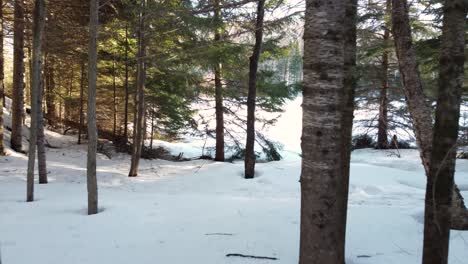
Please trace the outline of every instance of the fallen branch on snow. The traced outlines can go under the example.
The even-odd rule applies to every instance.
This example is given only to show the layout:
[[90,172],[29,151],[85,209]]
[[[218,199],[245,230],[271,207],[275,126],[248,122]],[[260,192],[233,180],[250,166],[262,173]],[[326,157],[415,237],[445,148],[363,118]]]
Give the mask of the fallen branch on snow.
[[247,255],[240,254],[234,253],[230,253],[232,254],[227,254],[226,257],[239,257],[248,258],[259,259],[274,260],[278,260],[278,258],[272,257],[259,256]]

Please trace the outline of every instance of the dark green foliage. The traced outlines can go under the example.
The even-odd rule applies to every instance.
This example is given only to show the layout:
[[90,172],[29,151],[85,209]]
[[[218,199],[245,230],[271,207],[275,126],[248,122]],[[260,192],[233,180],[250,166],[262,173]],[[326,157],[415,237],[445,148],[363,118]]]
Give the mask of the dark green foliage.
[[369,148],[374,148],[376,144],[374,138],[373,138],[367,134],[360,134],[362,135],[353,136],[352,141],[352,150],[358,149]]

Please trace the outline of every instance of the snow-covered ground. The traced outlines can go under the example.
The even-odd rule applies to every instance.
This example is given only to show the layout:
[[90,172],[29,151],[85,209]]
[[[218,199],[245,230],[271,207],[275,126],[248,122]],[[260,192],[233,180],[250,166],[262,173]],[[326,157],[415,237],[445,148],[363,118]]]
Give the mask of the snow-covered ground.
[[[219,163],[203,160],[184,162],[154,161],[142,160],[140,167],[140,177],[127,178],[130,160],[126,154],[111,159],[99,154],[98,170],[100,213],[92,216],[86,216],[86,148],[75,144],[76,138],[47,131],[48,143],[59,148],[47,149],[50,185],[36,185],[36,202],[25,203],[26,156],[9,151],[9,156],[0,158],[0,245],[2,264],[108,264],[148,263],[177,264],[187,263],[202,264],[297,263],[299,247],[300,172],[299,145],[300,125],[289,123],[293,120],[300,120],[298,105],[290,108],[269,135],[285,143],[285,161],[257,164],[257,177],[251,181],[242,179],[243,163]],[[420,262],[422,247],[422,226],[425,180],[417,151],[403,150],[399,159],[391,152],[366,149],[353,152],[352,158],[347,243],[347,264],[409,264]],[[450,263],[465,263],[468,258],[468,232],[451,232]],[[456,179],[464,194],[468,197],[468,160],[458,160]],[[172,150],[175,155],[181,152],[196,156],[200,147],[193,144],[159,142]],[[259,260],[225,256],[230,253],[275,257],[279,260]]]

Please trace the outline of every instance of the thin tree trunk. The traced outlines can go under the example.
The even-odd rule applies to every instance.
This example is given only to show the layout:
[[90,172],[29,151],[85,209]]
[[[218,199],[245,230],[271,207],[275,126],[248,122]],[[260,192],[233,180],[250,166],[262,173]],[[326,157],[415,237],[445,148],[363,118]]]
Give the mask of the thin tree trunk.
[[125,93],[124,122],[124,133],[123,137],[124,137],[127,142],[128,140],[128,116],[129,96],[129,65],[128,58],[129,47],[128,38],[128,23],[126,23],[125,32]]
[[71,69],[71,73],[69,81],[68,89],[68,93],[67,94],[68,98],[64,98],[67,100],[63,102],[65,103],[65,106],[64,104],[65,108],[64,120],[72,120],[71,115],[72,107],[70,103],[70,99],[72,98],[73,87],[74,71],[74,66],[72,62]]
[[[382,57],[382,79],[379,103],[380,101],[379,114],[378,126],[378,130],[377,149],[386,149],[388,146],[388,98],[387,94],[388,88],[388,78],[389,58],[389,54],[387,50],[384,50]],[[389,41],[390,33],[390,29],[391,25],[386,21],[385,25],[383,41],[386,43]],[[391,10],[391,0],[386,0],[386,14],[390,14]]]
[[0,24],[1,22],[0,29],[0,156],[5,155],[4,144],[4,125],[3,116],[4,96],[4,60],[3,49],[4,31],[3,22],[4,24],[3,9],[3,0],[0,0]]
[[129,174],[129,177],[133,177],[137,176],[138,172],[139,163],[141,155],[143,140],[143,130],[145,125],[145,101],[144,94],[146,74],[145,60],[145,56],[146,50],[144,33],[145,35],[145,20],[144,22],[146,4],[146,0],[141,0],[139,23],[138,36],[138,55],[137,78],[137,101],[138,101],[136,122],[134,125],[134,134],[132,154],[131,162],[131,166]]
[[24,4],[23,0],[16,0],[14,6],[14,53],[13,76],[13,87],[12,110],[12,122],[11,145],[12,149],[19,152],[22,151],[22,132],[24,105],[24,49]]
[[250,57],[249,78],[249,82],[247,104],[247,134],[245,154],[245,179],[253,178],[255,174],[255,162],[256,158],[254,150],[255,140],[255,110],[256,100],[257,78],[258,65],[259,63],[261,52],[263,37],[264,8],[265,0],[258,0],[255,34],[255,43],[252,56]]
[[[412,43],[411,32],[409,21],[408,5],[406,0],[392,0],[392,28],[400,70],[402,77],[406,99],[411,117],[412,117],[416,140],[419,149],[422,162],[426,175],[430,175],[430,163],[433,135],[432,112],[426,97],[423,92],[423,88],[419,73],[415,51]],[[464,230],[468,229],[468,212],[464,203],[463,199],[457,186],[455,184],[453,188],[451,213],[452,215],[452,229],[460,229]]]
[[452,199],[456,159],[457,141],[459,129],[459,123],[461,96],[464,78],[464,64],[465,28],[468,3],[464,0],[445,0],[444,13],[439,73],[439,86],[435,124],[430,163],[430,172],[427,183],[425,205],[423,264],[448,264],[448,257],[451,221],[450,211]]
[[84,96],[85,68],[85,63],[83,60],[81,63],[81,71],[80,90],[80,108],[79,119],[78,138],[78,144],[81,144],[82,133],[82,129],[84,126],[84,114],[83,110],[84,102]]
[[116,85],[115,60],[115,56],[113,59],[113,138],[115,143],[116,135],[117,117],[117,113],[116,90]]
[[51,57],[45,57],[47,58],[45,70],[46,74],[46,100],[47,116],[48,124],[53,127],[55,127],[56,123],[56,117],[55,94],[55,75],[54,73],[55,61],[52,55],[49,56]]
[[90,31],[88,76],[89,80],[88,89],[88,112],[87,116],[88,136],[87,174],[88,205],[88,213],[89,215],[98,213],[98,191],[96,171],[97,134],[96,113],[97,64],[97,48],[98,26],[98,22],[99,0],[90,0]]
[[[225,155],[224,150],[225,146],[224,137],[224,115],[223,96],[221,76],[221,64],[219,60],[219,56],[217,56],[218,62],[217,60],[214,66],[215,86],[215,103],[216,125],[216,144],[215,161],[225,161]],[[214,22],[216,25],[214,39],[216,47],[218,53],[220,48],[221,42],[221,20],[220,13],[219,0],[214,0]]]
[[45,0],[36,0],[33,16],[34,21],[33,28],[33,51],[32,60],[31,83],[31,118],[30,133],[28,157],[27,180],[27,202],[31,202],[34,201],[34,172],[36,152],[37,136],[38,120],[40,109],[39,108],[39,102],[41,79],[41,72],[42,64],[41,60],[42,54],[42,40],[45,22]]
[[[41,60],[39,72],[39,85],[37,101],[37,107],[38,111],[37,118],[38,118],[37,125],[37,152],[38,160],[39,180],[39,184],[47,184],[48,182],[46,156],[45,140],[44,125],[43,104],[43,100],[44,82],[42,72],[43,68],[43,64]],[[45,28],[45,17],[47,3],[44,0],[44,14],[42,14],[43,17],[41,21],[42,25],[42,34],[44,34]],[[44,57],[42,53],[43,47],[41,47],[40,59],[43,59]],[[34,68],[31,67],[33,72]]]
[[151,112],[151,132],[150,145],[150,149],[154,148],[153,147],[154,131],[154,118],[155,120],[154,106]]
[[300,264],[320,263],[325,264],[340,264],[345,263],[344,236],[346,228],[343,217],[347,197],[343,189],[347,187],[347,166],[348,158],[343,149],[349,139],[349,126],[344,123],[349,123],[349,114],[351,110],[350,89],[346,81],[350,81],[350,75],[353,62],[351,58],[352,48],[346,44],[351,36],[344,32],[347,28],[346,5],[353,1],[333,0],[328,1],[312,0],[306,0],[306,6],[304,40],[304,79],[303,102],[302,159],[301,184]]

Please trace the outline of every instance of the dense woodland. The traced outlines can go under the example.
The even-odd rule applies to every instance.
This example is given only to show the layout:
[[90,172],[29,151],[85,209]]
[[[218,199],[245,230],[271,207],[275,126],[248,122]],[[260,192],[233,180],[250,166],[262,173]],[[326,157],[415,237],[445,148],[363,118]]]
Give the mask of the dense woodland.
[[[219,162],[243,160],[245,180],[255,178],[255,163],[281,160],[281,145],[268,137],[262,129],[274,125],[286,102],[299,96],[303,97],[301,187],[300,264],[321,263],[344,263],[351,151],[356,148],[397,149],[414,146],[418,149],[427,179],[424,225],[423,263],[448,263],[450,229],[468,230],[468,212],[461,193],[454,179],[457,150],[468,141],[463,109],[466,87],[465,72],[468,2],[464,0],[328,0],[287,1],[277,0],[2,0],[0,12],[0,98],[4,107],[11,113],[11,142],[4,142],[3,107],[0,107],[0,154],[5,155],[4,145],[28,156],[26,201],[34,202],[35,170],[37,166],[40,185],[48,183],[46,150],[53,147],[44,137],[44,129],[76,137],[76,144],[87,144],[87,167],[88,215],[99,213],[96,153],[107,145],[132,156],[128,177],[138,177],[140,160],[162,158],[161,149],[153,146],[153,139],[175,141],[187,135],[215,139],[215,147],[198,157]],[[353,121],[354,112],[363,109],[377,109],[377,116]],[[23,125],[29,128],[27,149],[24,143]],[[164,157],[171,160],[186,161],[182,155]],[[211,115],[200,115],[199,111],[209,111]],[[268,117],[261,116],[259,112],[269,113]]]

